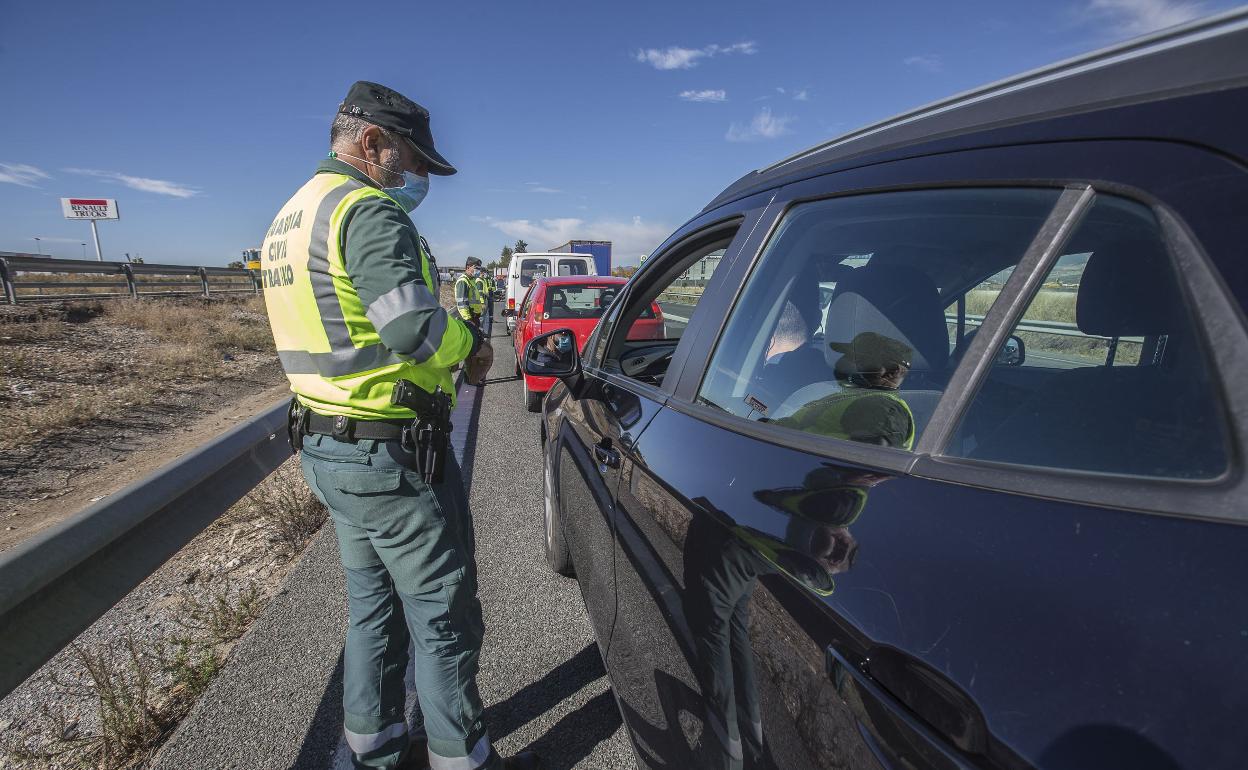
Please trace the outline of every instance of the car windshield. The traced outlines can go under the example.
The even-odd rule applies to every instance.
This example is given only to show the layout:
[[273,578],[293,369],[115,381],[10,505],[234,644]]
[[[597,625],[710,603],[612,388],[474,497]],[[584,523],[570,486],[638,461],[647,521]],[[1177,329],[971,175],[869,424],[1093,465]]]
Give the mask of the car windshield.
[[600,317],[621,289],[623,285],[574,285],[560,284],[547,287],[544,313],[548,319],[596,319]]

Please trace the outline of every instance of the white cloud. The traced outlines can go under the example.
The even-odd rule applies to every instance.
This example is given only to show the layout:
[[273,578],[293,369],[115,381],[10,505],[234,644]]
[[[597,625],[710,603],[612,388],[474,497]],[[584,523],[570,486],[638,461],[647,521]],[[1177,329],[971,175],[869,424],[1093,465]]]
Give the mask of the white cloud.
[[25,164],[18,164],[0,163],[0,182],[10,183],[30,187],[36,186],[36,183],[42,180],[52,178],[47,173],[36,167]]
[[915,67],[927,72],[940,72],[943,68],[943,60],[941,56],[934,54],[928,54],[924,55],[916,55],[907,57],[903,61],[904,65]]
[[736,142],[775,138],[792,132],[789,126],[797,118],[786,115],[773,115],[769,107],[763,107],[754,117],[748,125],[744,125],[734,122],[730,125],[725,137],[729,141]]
[[684,100],[694,102],[722,102],[726,101],[726,91],[722,89],[714,90],[706,89],[708,90],[687,90],[680,93],[679,97]]
[[529,192],[538,193],[553,194],[565,192],[563,190],[550,187],[538,182],[526,182]]
[[722,55],[742,54],[751,55],[757,52],[757,46],[752,40],[725,46],[714,44],[695,49],[673,46],[663,49],[640,49],[635,54],[635,59],[639,62],[648,64],[660,70],[689,69],[697,65],[701,59]]
[[1107,22],[1112,25],[1117,33],[1126,36],[1138,35],[1190,21],[1208,13],[1207,3],[1194,0],[1090,0],[1083,12],[1084,20],[1092,22]]
[[118,182],[132,189],[180,198],[189,198],[198,194],[201,190],[184,184],[163,180],[133,176],[117,172],[92,169],[72,168],[66,168],[65,172],[95,177]]
[[536,222],[526,219],[501,220],[490,217],[483,218],[486,224],[502,232],[510,239],[522,239],[530,243],[534,251],[547,249],[574,239],[612,241],[616,265],[625,262],[633,255],[652,252],[671,232],[673,228],[667,224],[646,222],[636,215],[630,221],[604,220],[589,221],[573,217],[545,219]]
[[807,89],[802,89],[793,95],[793,99],[796,101],[809,101],[809,94]]

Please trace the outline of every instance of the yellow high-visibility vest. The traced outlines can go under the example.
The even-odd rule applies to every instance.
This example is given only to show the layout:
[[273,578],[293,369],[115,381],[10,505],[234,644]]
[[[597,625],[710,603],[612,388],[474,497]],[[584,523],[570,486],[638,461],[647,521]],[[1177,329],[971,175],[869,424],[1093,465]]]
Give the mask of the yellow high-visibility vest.
[[[342,225],[353,205],[369,198],[390,196],[345,174],[317,173],[283,206],[265,238],[262,253],[265,300],[279,359],[300,402],[319,414],[370,419],[413,418],[412,410],[390,404],[394,381],[406,378],[431,394],[438,386],[455,398],[449,366],[462,358],[472,345],[471,335],[460,324],[442,325],[424,347],[431,352],[420,362],[401,358],[383,345],[346,270],[342,250]],[[437,285],[423,248],[420,253],[423,292]]]

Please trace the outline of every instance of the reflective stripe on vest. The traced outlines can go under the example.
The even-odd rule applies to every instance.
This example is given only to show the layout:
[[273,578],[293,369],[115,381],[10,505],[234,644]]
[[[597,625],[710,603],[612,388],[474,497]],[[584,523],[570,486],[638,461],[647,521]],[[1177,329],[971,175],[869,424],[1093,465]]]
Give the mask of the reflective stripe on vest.
[[430,324],[425,343],[412,361],[401,359],[382,344],[372,317],[382,323],[398,311],[397,300],[438,303],[428,287],[433,286],[428,261],[421,256],[424,286],[408,283],[375,302],[366,310],[346,271],[341,248],[343,223],[352,206],[367,198],[390,196],[343,174],[320,173],[314,176],[287,202],[268,231],[262,248],[264,295],[280,361],[299,400],[318,413],[373,419],[394,419],[414,416],[410,410],[389,404],[394,381],[407,378],[431,393],[438,385],[454,397],[450,370],[421,365],[441,344],[446,322]]

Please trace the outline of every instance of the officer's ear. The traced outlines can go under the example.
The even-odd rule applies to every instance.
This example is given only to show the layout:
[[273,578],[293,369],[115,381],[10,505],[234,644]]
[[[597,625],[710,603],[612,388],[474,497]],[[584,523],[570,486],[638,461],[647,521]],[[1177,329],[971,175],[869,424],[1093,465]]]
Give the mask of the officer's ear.
[[369,125],[361,132],[359,141],[362,157],[370,161],[380,163],[382,151],[388,148],[388,142],[384,132],[379,126]]

